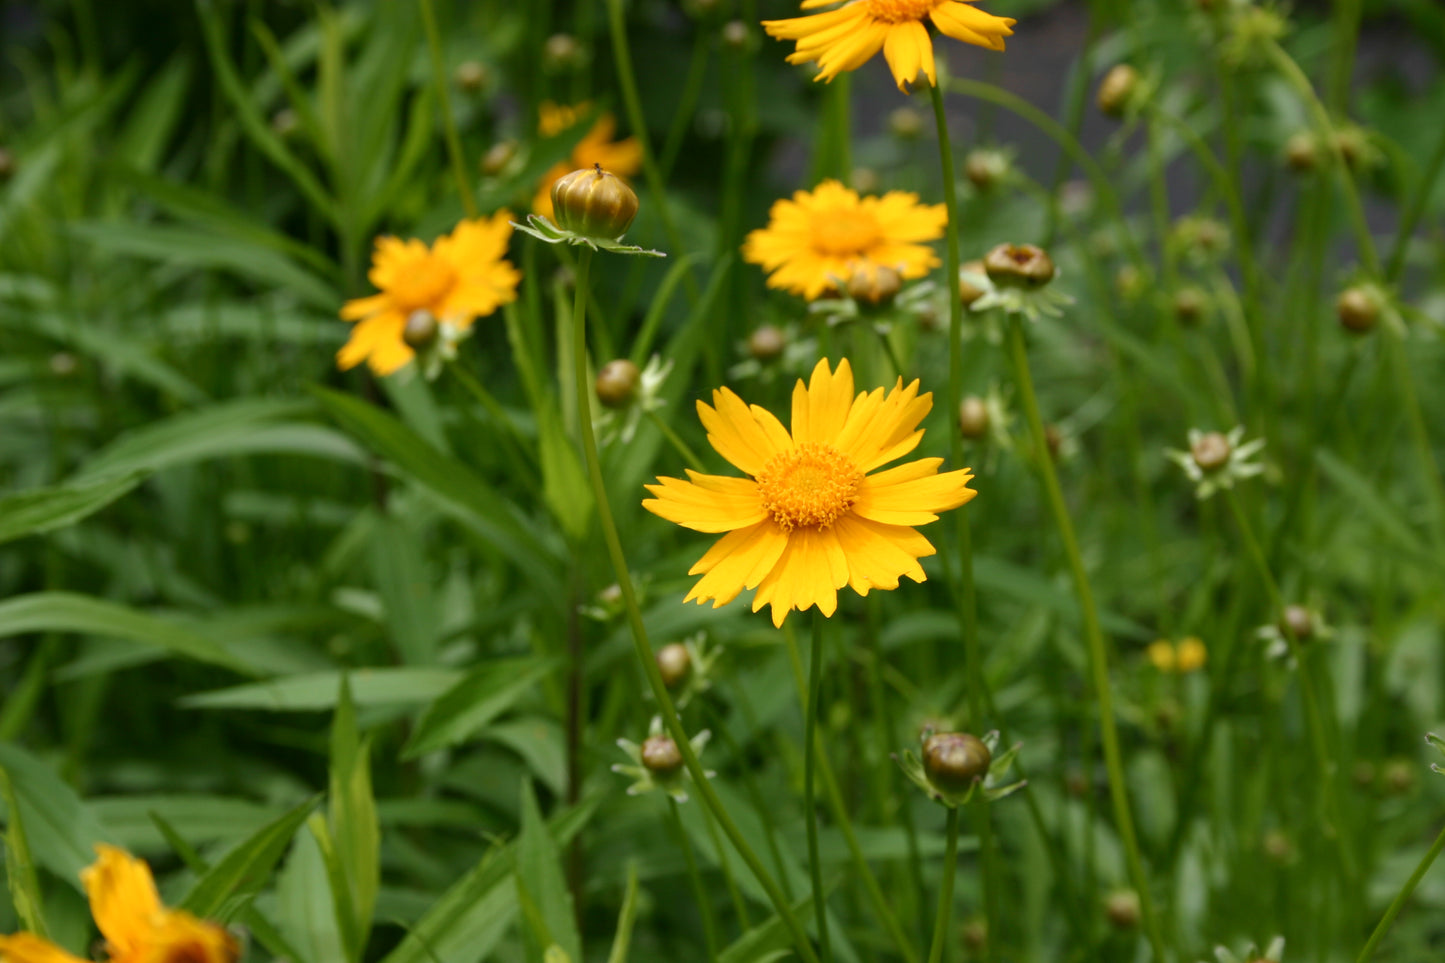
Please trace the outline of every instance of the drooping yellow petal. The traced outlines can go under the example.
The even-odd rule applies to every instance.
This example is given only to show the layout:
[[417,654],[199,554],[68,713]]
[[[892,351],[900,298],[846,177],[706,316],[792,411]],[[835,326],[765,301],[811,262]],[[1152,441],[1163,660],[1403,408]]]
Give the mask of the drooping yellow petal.
[[753,480],[701,474],[688,470],[690,482],[664,477],[658,479],[658,484],[644,486],[656,497],[642,501],[643,508],[675,523],[701,532],[720,533],[751,526],[767,517],[759,496],[757,484]]
[[931,18],[940,31],[946,35],[961,41],[999,51],[1005,50],[1004,37],[1011,36],[1013,32],[1011,28],[1016,21],[1011,18],[994,16],[978,9],[969,2],[957,2],[950,0],[931,11]]
[[796,609],[802,611],[817,605],[823,615],[829,617],[837,610],[837,590],[848,583],[847,559],[832,530],[813,530],[799,529],[789,533],[786,548],[772,570],[759,584],[753,603],[753,611],[758,611],[765,605],[770,605],[774,625],[780,627],[789,611]]
[[114,846],[102,844],[96,847],[98,860],[81,872],[81,880],[90,902],[92,915],[114,958],[125,958],[138,954],[148,946],[161,918],[162,906],[150,869],[145,862]]
[[889,29],[884,47],[884,55],[900,91],[907,93],[908,84],[914,81],[921,70],[927,78],[930,86],[936,85],[936,77],[932,45],[926,29],[919,21],[909,21],[892,25]]

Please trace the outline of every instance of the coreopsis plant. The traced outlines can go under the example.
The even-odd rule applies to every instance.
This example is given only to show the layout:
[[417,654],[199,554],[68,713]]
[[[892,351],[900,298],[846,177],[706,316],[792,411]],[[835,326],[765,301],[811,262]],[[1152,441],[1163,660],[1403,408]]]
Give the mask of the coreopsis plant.
[[355,323],[348,341],[337,353],[337,364],[344,371],[365,361],[377,375],[389,375],[408,365],[420,353],[439,352],[443,361],[454,355],[456,342],[467,334],[475,320],[514,300],[522,275],[504,258],[512,232],[510,211],[503,210],[488,218],[465,219],[450,233],[428,246],[424,241],[386,236],[377,238],[369,278],[379,293],[349,301],[341,308],[340,317]]
[[[180,910],[166,908],[161,902],[151,871],[145,862],[116,847],[102,844],[96,847],[98,859],[81,873],[81,878],[96,923],[103,937],[106,963],[234,963],[240,957],[237,942],[223,927]],[[9,963],[87,963],[36,934],[23,932],[0,937],[0,958]]]
[[[882,51],[900,91],[905,92],[921,71],[930,86],[938,84],[933,48],[927,25],[930,21],[944,36],[997,51],[1005,49],[1004,38],[1011,35],[1015,19],[988,14],[966,0],[852,0],[834,9],[802,17],[762,22],[765,30],[773,38],[796,41],[796,51],[787,58],[790,63],[818,63],[817,80],[830,81],[840,73],[855,70]],[[832,6],[837,0],[803,0],[801,7],[807,11]]]
[[643,508],[695,531],[725,534],[688,572],[702,576],[685,599],[724,605],[746,589],[756,589],[753,612],[769,604],[775,626],[781,626],[789,611],[817,607],[825,617],[837,610],[837,591],[847,585],[863,596],[873,589],[895,590],[904,575],[919,583],[926,579],[918,558],[936,554],[933,545],[914,528],[938,519],[937,513],[961,506],[978,494],[967,486],[974,475],[967,469],[938,473],[942,458],[923,458],[870,475],[876,469],[911,452],[923,438],[919,423],[932,407],[932,393],[918,394],[919,382],[855,394],[852,368],[844,358],[834,372],[825,358],[817,363],[807,386],[800,379],[793,392],[791,432],[767,409],[748,405],[726,387],[713,391],[713,406],[698,401],[698,412],[715,450],[751,477],[739,478],[688,472],[690,481],[660,476]]

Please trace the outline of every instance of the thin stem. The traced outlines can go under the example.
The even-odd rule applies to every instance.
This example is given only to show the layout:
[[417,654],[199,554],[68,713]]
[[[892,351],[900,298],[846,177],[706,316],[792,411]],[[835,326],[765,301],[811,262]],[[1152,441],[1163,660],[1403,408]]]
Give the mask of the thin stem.
[[602,533],[622,596],[636,652],[665,725],[676,744],[699,795],[762,888],[778,914],[805,963],[819,963],[816,953],[784,894],[745,839],[710,782],[692,746],[661,675],[648,637],[608,498],[592,424],[586,346],[585,308],[592,253],[583,249],[578,261],[573,322],[574,379],[585,460]]
[[707,889],[703,883],[694,851],[681,818],[680,806],[676,800],[669,795],[668,806],[679,847],[682,851],[689,879],[702,922],[707,956],[708,961],[716,960],[718,953],[718,940],[716,920]]
[[1434,455],[1424,414],[1420,404],[1414,373],[1399,335],[1386,325],[1382,335],[1386,340],[1392,363],[1396,370],[1396,379],[1403,398],[1403,404],[1410,428],[1413,444],[1434,503],[1437,526],[1437,539],[1445,529],[1445,484]]
[[1134,889],[1138,892],[1145,930],[1156,961],[1166,961],[1163,938],[1142,859],[1128,799],[1109,677],[1107,650],[1094,598],[1077,539],[1048,446],[1030,373],[1021,319],[1014,317],[1009,324],[1009,347],[1021,400],[1030,427],[1039,467],[1049,505],[1064,548],[1079,603],[1089,654],[1090,667],[1100,718],[1100,732],[1114,814]]
[[1400,220],[1386,271],[1386,281],[1393,282],[1398,280],[1404,268],[1409,241],[1423,213],[1435,182],[1445,164],[1445,126],[1442,126],[1439,139],[1426,167],[1415,194]]
[[1358,957],[1356,963],[1366,963],[1370,959],[1404,904],[1445,846],[1445,827],[1441,832],[1390,905]]
[[[945,277],[943,286],[950,307],[949,322],[949,372],[947,413],[951,424],[958,412],[962,391],[962,302],[957,292],[960,259],[957,220],[957,199],[955,170],[942,91],[937,85],[930,88],[942,171],[943,192],[947,211]],[[950,452],[955,466],[962,465],[962,439],[959,431],[954,430],[950,433]]]
[[445,140],[452,170],[457,183],[460,200],[467,217],[472,218],[478,216],[478,209],[472,193],[465,160],[455,120],[450,106],[447,75],[432,0],[421,0],[419,5],[426,33],[436,93],[441,113]]
[[687,445],[655,410],[650,410],[646,412],[650,420],[659,430],[673,448],[694,471],[704,472],[705,468],[699,456]]
[[958,809],[950,807],[947,816],[946,835],[947,839],[942,878],[940,882],[939,900],[932,942],[927,963],[940,963],[945,945],[948,941],[956,871],[959,824]]
[[814,615],[809,671],[809,694],[807,703],[804,707],[805,721],[805,741],[804,772],[807,839],[816,926],[819,939],[820,957],[824,963],[831,963],[832,957],[827,925],[827,912],[819,849],[817,808],[815,800],[815,782],[818,752],[816,729],[820,707],[820,696],[823,657],[822,642],[824,618],[820,612]]
[[752,926],[745,902],[736,883],[731,868],[731,863],[710,812],[704,807],[701,811],[712,844],[717,855],[720,869],[740,924],[744,931],[750,930]]

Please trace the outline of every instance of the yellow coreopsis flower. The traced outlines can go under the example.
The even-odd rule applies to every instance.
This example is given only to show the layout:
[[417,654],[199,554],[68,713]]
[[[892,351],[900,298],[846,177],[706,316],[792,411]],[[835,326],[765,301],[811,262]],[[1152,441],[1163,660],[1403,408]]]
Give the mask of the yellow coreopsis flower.
[[416,352],[402,337],[409,319],[421,311],[438,323],[460,331],[468,330],[477,317],[488,315],[502,305],[514,301],[521,274],[504,258],[512,231],[510,211],[502,210],[491,217],[466,220],[430,246],[419,240],[385,236],[377,238],[369,278],[380,293],[346,302],[339,316],[355,323],[350,338],[337,354],[338,367],[346,370],[365,360],[378,375],[389,375],[409,363]]
[[880,197],[863,197],[835,180],[826,180],[812,191],[796,191],[791,199],[780,199],[772,205],[768,227],[750,232],[742,248],[744,258],[770,272],[767,284],[813,300],[847,286],[856,273],[872,278],[880,267],[892,268],[904,279],[921,278],[941,262],[926,242],[941,238],[948,218],[945,205],[921,205],[917,194],[894,190]]
[[933,545],[913,528],[937,520],[937,513],[960,506],[978,494],[966,484],[974,477],[968,469],[938,473],[942,458],[920,459],[873,474],[868,473],[911,452],[922,438],[919,423],[932,407],[931,393],[918,394],[919,382],[855,394],[853,376],[847,359],[833,372],[826,359],[818,362],[806,387],[800,378],[792,397],[791,432],[768,410],[746,404],[727,387],[713,391],[713,405],[696,404],[712,447],[751,478],[724,477],[688,471],[689,481],[661,476],[642,506],[657,515],[699,532],[726,533],[688,572],[702,576],[684,600],[713,601],[715,609],[735,598],[745,588],[757,588],[752,611],[770,604],[774,626],[781,626],[788,612],[816,606],[825,617],[836,611],[837,590],[847,585],[863,596],[874,588],[893,590],[903,575],[921,583],[926,577],[917,559],[936,553]]
[[1191,636],[1180,640],[1177,644],[1165,639],[1155,640],[1147,649],[1147,657],[1159,672],[1185,674],[1195,672],[1202,668],[1207,660],[1207,650],[1201,639]]
[[[148,864],[115,847],[100,844],[97,861],[80,874],[90,902],[92,914],[104,939],[108,963],[234,963],[240,954],[235,939],[219,925],[199,919],[184,911],[170,909],[162,905]],[[87,963],[33,933],[19,933],[0,937],[0,958],[7,963]]]
[[[787,58],[790,63],[816,62],[820,69],[815,79],[829,81],[840,72],[856,70],[881,50],[900,89],[905,92],[921,71],[931,87],[937,83],[932,42],[924,20],[930,20],[945,36],[1001,52],[1005,46],[1003,38],[1011,35],[1015,19],[988,14],[972,6],[972,0],[850,0],[841,7],[809,16],[762,22],[768,34],[778,39],[796,41],[796,51]],[[804,0],[800,7],[805,10],[829,6],[838,0]]]
[[[533,213],[553,219],[553,208],[550,195],[553,184],[567,173],[600,165],[603,169],[624,179],[634,175],[642,168],[642,148],[638,140],[631,137],[615,142],[616,120],[609,112],[598,117],[589,131],[574,147],[567,161],[558,162],[542,176],[532,202]],[[539,107],[539,131],[543,137],[553,136],[576,124],[587,108],[587,104],[570,107],[544,102]]]

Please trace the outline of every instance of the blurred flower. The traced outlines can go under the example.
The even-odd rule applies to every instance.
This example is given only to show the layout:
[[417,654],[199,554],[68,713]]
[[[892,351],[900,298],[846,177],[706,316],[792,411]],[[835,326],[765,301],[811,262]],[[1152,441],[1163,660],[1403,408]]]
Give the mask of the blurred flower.
[[1147,654],[1150,661],[1158,671],[1166,673],[1188,674],[1203,668],[1207,660],[1207,651],[1203,641],[1196,637],[1186,637],[1177,643],[1164,639],[1157,640],[1148,647]]
[[1021,314],[1033,322],[1045,315],[1056,317],[1061,316],[1062,308],[1073,303],[1073,298],[1052,288],[1051,283],[1057,275],[1057,270],[1047,251],[1030,244],[1017,245],[1005,243],[997,245],[986,254],[982,263],[993,288],[969,305],[972,311],[979,312],[997,307],[1007,314]]
[[[626,739],[617,739],[617,745],[632,759],[632,765],[614,764],[611,768],[613,772],[635,779],[626,791],[630,796],[656,791],[666,792],[679,803],[687,801],[686,783],[692,778],[684,766],[681,754],[675,742],[665,731],[660,717],[653,717],[647,739],[641,745]],[[700,755],[710,738],[710,730],[703,730],[687,740],[695,755]],[[705,771],[707,777],[712,778],[716,773]]]
[[514,300],[521,275],[504,257],[511,234],[510,211],[503,210],[489,218],[465,220],[430,247],[420,240],[383,236],[376,240],[369,280],[379,289],[379,294],[347,301],[339,316],[355,323],[349,339],[337,354],[338,366],[345,370],[365,360],[376,374],[389,375],[411,362],[417,351],[403,338],[409,322],[418,312],[429,316],[452,343],[467,332],[475,320]]
[[[795,52],[787,58],[790,63],[816,62],[820,68],[816,80],[831,81],[838,73],[857,69],[881,50],[900,89],[905,92],[921,70],[931,87],[937,83],[932,42],[924,21],[929,18],[940,32],[957,40],[999,51],[1004,50],[1004,37],[1012,35],[1015,19],[990,15],[961,0],[854,0],[837,9],[798,18],[762,22],[766,32],[777,39],[797,41]],[[831,5],[837,0],[803,0],[801,9],[808,10]]]
[[[626,445],[630,443],[643,416],[662,407],[665,403],[660,396],[662,387],[673,366],[672,360],[663,361],[658,355],[653,355],[639,373],[635,384],[621,405],[608,405],[594,419],[594,427],[600,443],[605,445],[617,440]],[[603,391],[602,375],[599,374],[598,385],[599,400]]]
[[1312,641],[1330,639],[1334,633],[1319,610],[1299,604],[1291,604],[1285,606],[1280,618],[1275,622],[1259,627],[1256,631],[1257,638],[1266,643],[1266,656],[1275,659],[1285,659],[1290,656],[1290,636],[1298,646]]
[[1197,266],[1207,266],[1218,262],[1228,250],[1230,243],[1230,231],[1224,224],[1213,218],[1201,215],[1188,215],[1177,219],[1171,227],[1168,243],[1186,261]]
[[816,337],[803,337],[796,324],[781,328],[771,325],[762,325],[738,346],[747,358],[729,368],[728,375],[732,380],[757,377],[766,383],[778,377],[790,378],[805,375],[815,365],[819,355]]
[[[552,204],[551,187],[572,170],[593,168],[597,165],[624,179],[634,175],[641,169],[642,151],[640,143],[634,138],[613,142],[617,121],[609,112],[597,117],[588,133],[576,144],[567,160],[560,161],[545,172],[539,182],[532,204],[533,213],[555,220]],[[575,107],[561,106],[551,102],[543,102],[539,107],[539,131],[542,137],[553,137],[575,125],[590,105],[584,103]]]
[[870,476],[868,472],[912,452],[923,436],[917,426],[932,407],[932,394],[918,395],[918,380],[904,387],[901,377],[886,397],[882,388],[855,396],[853,374],[845,358],[834,373],[825,358],[814,368],[810,384],[797,383],[793,393],[791,434],[767,409],[747,405],[727,387],[713,391],[713,407],[698,401],[698,411],[712,445],[723,457],[753,478],[735,478],[688,472],[691,481],[660,477],[643,506],[661,517],[701,532],[726,533],[688,572],[703,575],[684,600],[713,601],[715,609],[735,598],[745,588],[757,588],[752,611],[771,604],[773,624],[780,627],[789,611],[816,606],[825,617],[837,610],[837,590],[848,584],[862,596],[875,589],[895,590],[902,575],[921,583],[926,577],[917,560],[936,551],[913,527],[937,520],[936,513],[963,505],[977,494],[966,485],[973,477],[968,468],[939,474],[940,458],[919,459]]
[[1228,948],[1221,946],[1216,946],[1215,955],[1218,963],[1281,963],[1285,942],[1283,936],[1277,936],[1262,954],[1252,942],[1244,952],[1243,957],[1236,957]]
[[1265,445],[1265,439],[1257,439],[1241,445],[1244,433],[1244,426],[1237,426],[1226,435],[1216,432],[1202,432],[1191,428],[1188,433],[1189,451],[1166,450],[1166,456],[1180,465],[1190,480],[1196,483],[1195,495],[1200,499],[1210,498],[1217,490],[1232,488],[1236,481],[1262,474],[1264,466],[1249,460]]
[[[116,847],[102,844],[96,847],[98,860],[80,874],[90,903],[92,914],[105,941],[105,952],[110,963],[152,963],[156,961],[185,961],[189,963],[234,963],[240,956],[235,939],[221,926],[195,917],[185,911],[168,909],[161,903],[151,871],[145,862]],[[0,936],[0,957],[9,963],[86,963],[31,932]]]
[[880,266],[890,267],[903,279],[921,278],[940,262],[925,242],[941,238],[948,215],[943,205],[921,205],[916,194],[894,190],[880,197],[862,197],[836,180],[825,180],[814,191],[796,191],[791,199],[780,199],[772,205],[768,227],[750,232],[742,248],[745,259],[769,271],[768,285],[814,300],[829,292],[841,291],[858,272],[874,272]]
[[1113,66],[1100,82],[1096,95],[1096,103],[1100,111],[1109,117],[1120,118],[1136,110],[1140,99],[1141,83],[1138,70],[1128,63],[1121,63]]

